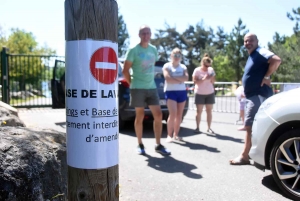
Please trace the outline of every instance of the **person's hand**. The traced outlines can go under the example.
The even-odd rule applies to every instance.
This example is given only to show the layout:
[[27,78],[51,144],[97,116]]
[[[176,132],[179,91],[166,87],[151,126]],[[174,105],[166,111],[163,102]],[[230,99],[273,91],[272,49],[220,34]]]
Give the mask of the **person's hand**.
[[203,80],[207,80],[205,79],[209,78],[208,74],[207,74],[203,76],[202,79]]
[[270,87],[271,87],[271,80],[269,79],[264,79],[264,77],[261,83],[261,87],[265,84]]

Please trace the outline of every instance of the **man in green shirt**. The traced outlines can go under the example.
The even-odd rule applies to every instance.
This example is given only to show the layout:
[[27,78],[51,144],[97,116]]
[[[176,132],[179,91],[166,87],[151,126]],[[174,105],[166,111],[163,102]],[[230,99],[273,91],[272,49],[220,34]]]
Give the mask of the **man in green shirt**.
[[[157,92],[156,85],[154,79],[154,65],[158,58],[158,55],[156,47],[150,44],[151,32],[150,27],[143,25],[139,31],[140,43],[127,51],[123,72],[124,77],[130,85],[130,105],[135,108],[136,114],[134,126],[135,126],[135,130],[138,141],[138,146],[137,150],[138,154],[145,154],[144,146],[142,142],[143,126],[144,112],[145,102],[151,111],[154,118],[154,131],[156,142],[155,151],[163,155],[170,155],[169,151],[165,149],[165,147],[160,144],[160,142],[162,131],[162,114],[161,109],[159,103],[159,97]],[[130,68],[132,68],[132,77],[129,72]]]

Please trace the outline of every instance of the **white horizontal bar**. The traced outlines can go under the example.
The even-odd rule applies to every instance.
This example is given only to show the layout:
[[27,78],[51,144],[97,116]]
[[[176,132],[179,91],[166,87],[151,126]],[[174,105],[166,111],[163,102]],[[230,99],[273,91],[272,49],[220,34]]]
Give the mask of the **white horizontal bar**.
[[96,63],[95,67],[98,68],[103,69],[107,69],[116,70],[116,64],[115,63],[101,62],[96,62]]

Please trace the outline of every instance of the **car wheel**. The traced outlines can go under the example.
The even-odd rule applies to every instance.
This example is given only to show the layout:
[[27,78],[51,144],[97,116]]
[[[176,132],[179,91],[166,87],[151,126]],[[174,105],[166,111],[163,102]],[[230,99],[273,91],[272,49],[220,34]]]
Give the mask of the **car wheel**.
[[270,161],[270,165],[273,177],[276,183],[283,192],[288,196],[294,200],[299,200],[300,198],[300,139],[300,129],[295,129],[286,132],[276,141],[273,147],[271,154]]

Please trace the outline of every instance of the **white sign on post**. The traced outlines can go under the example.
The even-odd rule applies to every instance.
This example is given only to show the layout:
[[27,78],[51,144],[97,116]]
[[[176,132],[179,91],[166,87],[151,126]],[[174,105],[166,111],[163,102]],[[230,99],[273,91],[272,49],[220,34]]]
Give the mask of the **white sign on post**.
[[67,41],[66,46],[66,106],[67,150],[67,161],[68,165],[76,168],[87,169],[96,169],[107,168],[118,164],[119,158],[118,152],[119,148],[118,138],[119,140],[118,111],[118,71],[117,44],[110,41],[78,40],[80,41]]

